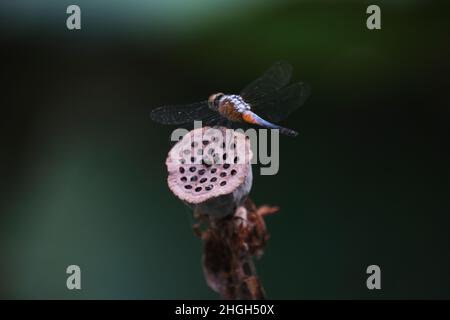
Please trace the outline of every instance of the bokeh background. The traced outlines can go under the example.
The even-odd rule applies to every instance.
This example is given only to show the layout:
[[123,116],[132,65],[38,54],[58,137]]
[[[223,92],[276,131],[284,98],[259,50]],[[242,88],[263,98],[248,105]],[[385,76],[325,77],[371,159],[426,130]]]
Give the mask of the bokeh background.
[[[265,255],[256,264],[269,298],[305,299],[316,298],[450,298],[449,102],[450,5],[443,1],[240,1],[236,0],[190,1],[111,0],[43,1],[0,1],[1,112],[0,297],[10,299],[215,299],[219,297],[206,286],[201,267],[202,242],[193,235],[191,212],[167,190],[165,162],[171,129],[151,122],[148,115],[151,108],[164,104],[186,103],[204,99],[213,91],[237,92],[277,59],[286,59],[294,65],[294,80],[308,82],[314,91],[305,105],[283,124],[301,132],[296,139],[281,137],[280,172],[274,176],[256,176],[251,196],[256,203],[281,206],[280,214],[267,218],[271,237]],[[367,265],[378,264],[382,271],[382,291],[368,291],[365,285]],[[82,268],[82,291],[66,290],[66,266],[76,264]],[[382,11],[382,30],[370,31],[365,27],[367,5],[378,4]],[[81,7],[82,30],[66,30],[66,6],[76,3]]]

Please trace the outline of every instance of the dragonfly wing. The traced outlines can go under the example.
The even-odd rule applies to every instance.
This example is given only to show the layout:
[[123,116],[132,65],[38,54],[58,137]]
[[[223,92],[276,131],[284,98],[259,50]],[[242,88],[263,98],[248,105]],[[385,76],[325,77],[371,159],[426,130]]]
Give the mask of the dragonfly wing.
[[254,101],[259,100],[263,97],[287,85],[291,79],[292,71],[292,66],[288,62],[284,61],[277,61],[260,77],[255,80],[248,85],[241,91],[241,95],[244,99],[246,101],[250,103]]
[[209,118],[215,116],[217,113],[210,109],[208,105],[207,101],[202,101],[191,104],[185,105],[181,105],[163,106],[155,109],[151,111],[150,116],[153,121],[164,124],[175,125],[185,124],[197,120],[201,120]]
[[203,125],[206,126],[214,126],[219,125],[223,122],[222,121],[226,120],[226,118],[222,117],[219,113],[215,112],[212,113],[214,114],[209,117],[203,119]]
[[310,93],[310,87],[306,84],[299,82],[290,85],[284,88],[279,89],[264,97],[251,103],[251,107],[254,112],[272,122],[279,122],[286,118],[291,113],[302,105],[308,97]]

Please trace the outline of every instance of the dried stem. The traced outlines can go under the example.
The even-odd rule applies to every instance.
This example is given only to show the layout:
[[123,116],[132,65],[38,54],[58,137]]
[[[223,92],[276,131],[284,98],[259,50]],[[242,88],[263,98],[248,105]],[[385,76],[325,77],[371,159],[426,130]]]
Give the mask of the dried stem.
[[[196,213],[199,222],[194,228],[204,242],[203,268],[208,285],[225,299],[266,299],[265,293],[260,280],[257,275],[253,260],[254,256],[258,257],[262,256],[264,248],[269,237],[265,225],[263,216],[276,212],[279,208],[263,206],[258,209],[248,197],[242,206],[237,208],[234,214],[223,218],[214,218],[210,216]],[[202,226],[205,230],[201,231]]]

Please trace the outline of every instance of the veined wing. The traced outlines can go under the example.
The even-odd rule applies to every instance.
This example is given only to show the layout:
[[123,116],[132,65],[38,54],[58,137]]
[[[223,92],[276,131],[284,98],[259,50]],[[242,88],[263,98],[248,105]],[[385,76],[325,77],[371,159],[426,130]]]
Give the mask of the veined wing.
[[241,91],[241,95],[244,99],[246,101],[250,103],[260,99],[265,96],[269,95],[273,92],[286,86],[289,82],[291,78],[292,72],[292,66],[288,62],[284,61],[277,61],[260,77],[255,80],[248,85]]
[[272,92],[268,95],[252,102],[251,105],[252,110],[260,116],[272,122],[279,122],[286,118],[288,115],[301,106],[310,95],[310,87],[306,84],[298,82]]
[[155,109],[151,111],[150,116],[153,121],[164,124],[175,125],[185,124],[197,120],[201,120],[208,119],[217,115],[217,113],[210,109],[207,101],[203,101],[185,105],[179,105],[163,106]]

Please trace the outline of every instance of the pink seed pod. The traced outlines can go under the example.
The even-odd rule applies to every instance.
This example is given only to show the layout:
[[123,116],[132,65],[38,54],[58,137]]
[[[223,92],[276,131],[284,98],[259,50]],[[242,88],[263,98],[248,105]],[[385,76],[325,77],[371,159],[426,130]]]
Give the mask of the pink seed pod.
[[168,185],[171,191],[180,199],[192,207],[196,212],[220,218],[234,213],[237,207],[241,205],[249,193],[252,185],[252,170],[251,165],[252,153],[249,139],[243,133],[222,127],[201,127],[188,132],[170,151],[166,161],[168,172]]

